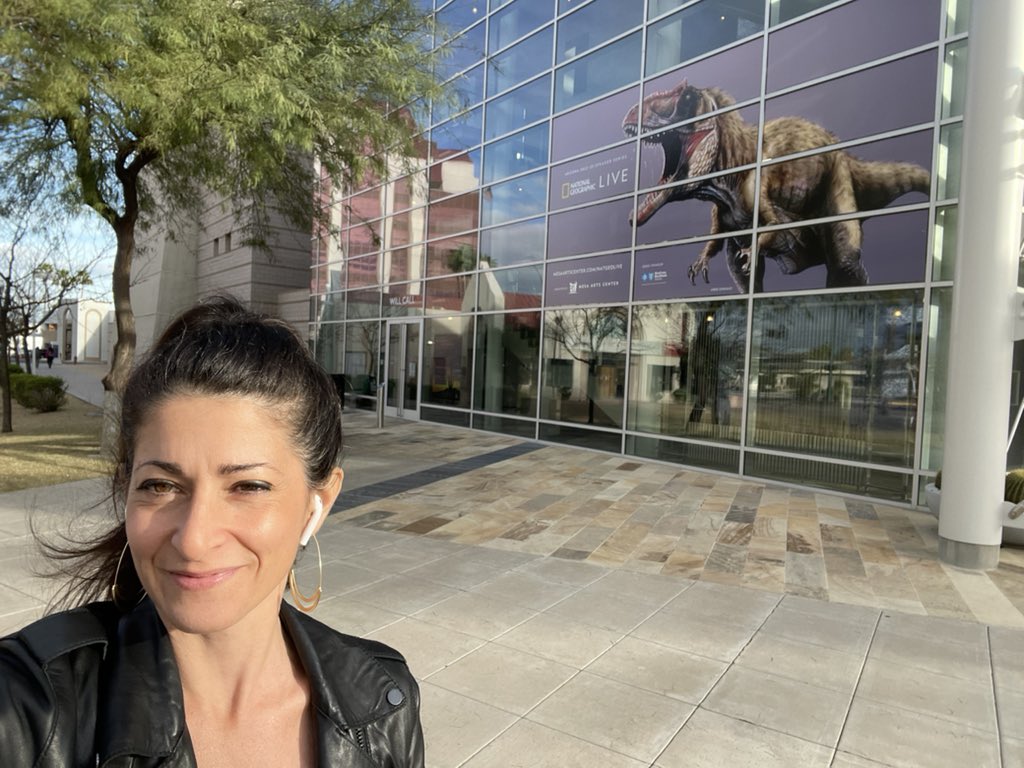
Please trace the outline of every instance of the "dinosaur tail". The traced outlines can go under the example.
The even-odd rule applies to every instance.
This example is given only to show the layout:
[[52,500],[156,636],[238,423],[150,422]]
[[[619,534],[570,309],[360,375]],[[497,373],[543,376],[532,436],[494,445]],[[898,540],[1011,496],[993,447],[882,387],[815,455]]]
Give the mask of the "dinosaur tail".
[[919,165],[907,163],[862,161],[851,157],[850,170],[853,182],[858,210],[862,211],[883,208],[904,194],[916,191],[928,195],[930,191],[930,173]]

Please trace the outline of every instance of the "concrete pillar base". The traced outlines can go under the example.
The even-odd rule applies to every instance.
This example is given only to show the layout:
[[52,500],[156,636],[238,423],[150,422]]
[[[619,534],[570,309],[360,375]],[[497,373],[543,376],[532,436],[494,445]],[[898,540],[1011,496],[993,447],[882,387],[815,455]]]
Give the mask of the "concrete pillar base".
[[938,552],[940,560],[945,563],[961,568],[973,570],[995,570],[999,563],[1000,545],[984,545],[955,541],[939,535]]

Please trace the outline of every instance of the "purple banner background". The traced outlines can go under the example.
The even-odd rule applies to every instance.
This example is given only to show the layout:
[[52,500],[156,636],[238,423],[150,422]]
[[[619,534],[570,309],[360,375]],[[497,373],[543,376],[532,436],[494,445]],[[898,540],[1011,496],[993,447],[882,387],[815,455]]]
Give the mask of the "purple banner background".
[[689,278],[688,269],[698,258],[706,242],[697,242],[639,251],[634,256],[633,297],[635,301],[660,300],[727,295],[741,293],[729,274],[723,252],[709,262],[709,282],[705,283],[700,275],[694,285]]
[[624,303],[629,297],[629,258],[626,252],[602,256],[549,263],[546,269],[545,306],[566,306],[586,304]]
[[548,220],[548,237],[547,258],[551,259],[600,251],[630,248],[632,232],[628,217],[633,208],[633,198],[631,197],[570,211],[554,214]]
[[549,185],[549,210],[554,211],[570,206],[596,201],[631,192],[635,189],[636,156],[636,143],[632,142],[565,163],[551,169]]
[[644,87],[645,96],[657,91],[670,89],[682,80],[687,79],[692,86],[701,87],[716,86],[727,92],[739,102],[758,97],[760,90],[760,75],[762,59],[762,39],[758,38],[754,40],[698,62],[669,72],[650,81]]
[[625,136],[622,129],[622,121],[627,112],[638,103],[640,93],[639,86],[631,86],[625,90],[561,116],[553,121],[551,139],[551,158],[553,162],[622,140]]

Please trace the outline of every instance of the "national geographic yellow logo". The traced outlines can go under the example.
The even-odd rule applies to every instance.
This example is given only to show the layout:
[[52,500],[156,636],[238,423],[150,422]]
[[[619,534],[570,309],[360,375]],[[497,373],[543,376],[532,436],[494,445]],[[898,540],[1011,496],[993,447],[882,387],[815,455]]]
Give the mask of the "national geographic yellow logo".
[[561,197],[563,200],[570,198],[570,184],[567,182],[562,184],[561,191]]

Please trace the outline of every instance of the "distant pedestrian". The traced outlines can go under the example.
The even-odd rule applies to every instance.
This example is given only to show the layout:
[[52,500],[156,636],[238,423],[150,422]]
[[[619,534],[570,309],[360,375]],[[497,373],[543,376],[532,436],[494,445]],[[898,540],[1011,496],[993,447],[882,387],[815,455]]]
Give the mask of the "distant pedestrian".
[[47,345],[43,353],[44,359],[46,360],[48,368],[52,368],[53,360],[55,355],[53,347],[51,345]]

